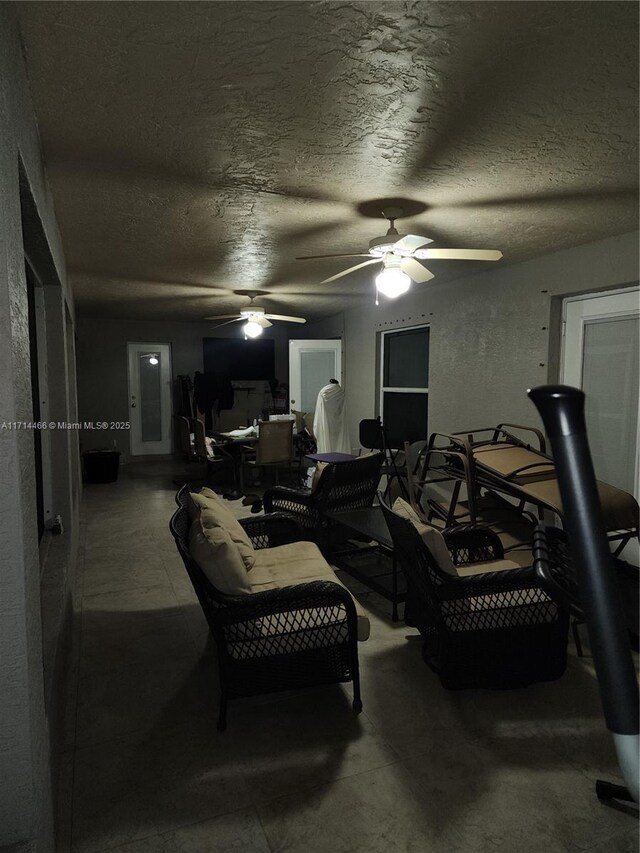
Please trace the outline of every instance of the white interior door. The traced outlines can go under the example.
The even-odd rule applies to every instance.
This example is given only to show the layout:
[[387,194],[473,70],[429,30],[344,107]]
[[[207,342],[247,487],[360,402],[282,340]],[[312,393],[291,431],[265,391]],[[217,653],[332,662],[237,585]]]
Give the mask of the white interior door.
[[289,340],[289,359],[290,409],[305,412],[314,412],[319,391],[334,377],[342,384],[342,339],[329,339],[325,340]]
[[171,382],[170,345],[165,343],[128,343],[128,368],[131,455],[170,454],[172,449],[171,436]]
[[[587,430],[596,476],[600,479],[639,497],[640,471],[639,438],[639,344],[640,310],[639,291],[637,287],[632,289],[567,300],[564,306],[565,329],[563,355],[563,383],[582,388],[586,395],[585,406]],[[632,555],[626,551],[625,557],[630,560]],[[637,542],[632,550],[637,553]]]

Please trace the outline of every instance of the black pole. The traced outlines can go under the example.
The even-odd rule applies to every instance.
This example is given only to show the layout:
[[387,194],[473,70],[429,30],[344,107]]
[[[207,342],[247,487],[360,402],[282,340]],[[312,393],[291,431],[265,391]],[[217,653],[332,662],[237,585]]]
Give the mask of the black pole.
[[639,731],[639,710],[638,687],[626,626],[610,550],[608,544],[586,432],[584,413],[584,392],[569,386],[539,386],[527,392],[541,415],[553,449],[565,519],[565,526],[575,563],[582,606],[584,610],[607,726],[613,734],[637,735]]

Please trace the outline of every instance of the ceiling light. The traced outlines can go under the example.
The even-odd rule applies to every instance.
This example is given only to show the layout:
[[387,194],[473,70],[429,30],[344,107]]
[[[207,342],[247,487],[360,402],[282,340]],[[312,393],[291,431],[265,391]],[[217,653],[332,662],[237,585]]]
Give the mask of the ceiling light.
[[252,338],[256,338],[262,334],[263,330],[262,326],[258,323],[253,320],[249,320],[243,327],[244,334],[248,337]]
[[151,356],[149,359],[149,363],[154,366],[158,364],[158,360],[156,356]]
[[377,290],[389,298],[396,298],[405,293],[409,290],[411,283],[410,277],[398,268],[386,268],[375,278]]

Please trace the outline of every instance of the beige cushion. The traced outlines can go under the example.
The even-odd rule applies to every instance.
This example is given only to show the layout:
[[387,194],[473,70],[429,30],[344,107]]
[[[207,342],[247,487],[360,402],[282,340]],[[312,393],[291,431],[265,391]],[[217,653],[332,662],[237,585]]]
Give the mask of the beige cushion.
[[255,553],[250,539],[246,532],[230,510],[216,494],[210,488],[204,488],[197,492],[191,492],[190,496],[194,504],[200,511],[203,526],[210,528],[219,526],[225,529],[237,547],[247,570],[253,567],[255,560]]
[[317,488],[323,472],[327,467],[331,463],[323,462],[317,462],[312,481],[311,492],[314,493]]
[[[330,581],[343,585],[314,543],[303,541],[267,549],[260,549],[255,552],[256,562],[250,576],[251,590],[255,592],[319,580]],[[354,598],[357,617],[357,635],[359,642],[368,639],[370,632],[369,618]]]
[[226,530],[221,526],[204,527],[201,517],[195,519],[191,525],[189,537],[189,547],[191,556],[212,584],[221,592],[231,595],[235,595],[251,592],[251,586],[245,565],[237,547]]
[[[481,574],[522,568],[520,564],[511,560],[505,559],[486,561],[476,563],[468,563],[457,566],[457,574],[463,577]],[[528,560],[530,565],[531,559]]]
[[314,417],[315,413],[310,411],[309,413],[305,413],[303,417],[304,425],[308,431],[311,436],[313,436]]
[[393,505],[393,511],[398,515],[412,522],[426,546],[436,561],[441,570],[456,577],[459,573],[454,564],[442,533],[435,527],[423,521],[410,504],[401,498],[397,498]]
[[306,413],[296,410],[292,409],[291,412],[295,417],[295,431],[300,432],[305,425],[305,417]]

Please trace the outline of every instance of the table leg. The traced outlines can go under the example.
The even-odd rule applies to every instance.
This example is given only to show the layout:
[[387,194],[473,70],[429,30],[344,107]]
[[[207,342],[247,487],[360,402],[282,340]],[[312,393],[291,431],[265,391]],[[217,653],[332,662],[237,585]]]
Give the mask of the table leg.
[[392,621],[397,623],[398,619],[397,590],[397,559],[394,551],[392,562]]

